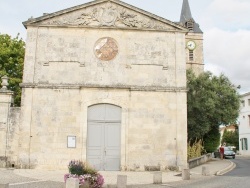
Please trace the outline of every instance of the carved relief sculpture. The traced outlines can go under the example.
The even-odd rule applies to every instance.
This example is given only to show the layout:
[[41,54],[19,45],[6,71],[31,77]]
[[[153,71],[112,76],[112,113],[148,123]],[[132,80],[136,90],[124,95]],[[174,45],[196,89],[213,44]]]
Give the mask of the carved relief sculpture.
[[78,15],[62,19],[62,20],[55,19],[44,24],[51,24],[62,25],[66,24],[70,25],[74,25],[97,26],[106,26],[121,27],[138,28],[167,30],[171,28],[165,25],[167,24],[162,23],[151,18],[146,17],[131,11],[122,7],[119,7],[109,2],[109,3],[104,4],[101,6],[97,6],[90,9],[83,13],[78,14]]

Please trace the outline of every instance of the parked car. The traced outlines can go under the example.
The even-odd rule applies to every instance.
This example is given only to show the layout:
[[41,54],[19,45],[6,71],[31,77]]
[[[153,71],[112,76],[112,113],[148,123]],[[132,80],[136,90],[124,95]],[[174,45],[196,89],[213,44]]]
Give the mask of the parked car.
[[224,158],[230,157],[234,159],[235,159],[235,152],[234,152],[232,147],[224,147]]
[[[226,158],[230,157],[234,159],[235,159],[235,153],[233,149],[234,149],[234,147],[228,146],[229,147],[224,147],[224,158]],[[214,153],[214,157],[216,158],[220,158],[220,153],[217,149]]]

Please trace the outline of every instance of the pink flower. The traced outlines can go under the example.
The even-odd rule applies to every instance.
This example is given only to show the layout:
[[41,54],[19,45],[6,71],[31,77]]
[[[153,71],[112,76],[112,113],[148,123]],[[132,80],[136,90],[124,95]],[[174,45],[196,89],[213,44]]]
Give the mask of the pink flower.
[[66,181],[69,177],[70,174],[65,174],[64,177],[64,181],[66,184]]
[[[85,167],[83,162],[74,160],[71,160],[69,163],[68,167],[69,169],[69,173],[64,175],[64,180],[65,184],[68,178],[75,178],[79,179],[79,184],[82,185],[88,183],[90,188],[100,188],[102,187],[104,183],[104,179],[103,176],[98,173],[95,170],[88,167],[87,168]],[[85,173],[88,171],[89,171],[90,169],[90,174]]]

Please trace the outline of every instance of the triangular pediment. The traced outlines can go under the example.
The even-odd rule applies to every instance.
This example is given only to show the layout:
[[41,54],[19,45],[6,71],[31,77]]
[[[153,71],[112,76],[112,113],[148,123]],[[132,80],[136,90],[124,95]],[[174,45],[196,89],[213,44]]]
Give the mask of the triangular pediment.
[[27,21],[23,23],[26,28],[30,25],[37,26],[67,26],[90,27],[105,27],[130,29],[159,30],[172,31],[187,32],[186,28],[185,28],[180,25],[158,16],[123,2],[118,0],[96,0],[91,2],[81,5],[70,8],[36,18],[32,18]]

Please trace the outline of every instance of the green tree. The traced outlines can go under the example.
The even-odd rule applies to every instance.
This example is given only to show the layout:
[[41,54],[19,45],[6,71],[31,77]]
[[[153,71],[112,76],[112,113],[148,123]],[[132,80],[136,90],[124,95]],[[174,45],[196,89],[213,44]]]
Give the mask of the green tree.
[[235,146],[237,149],[238,151],[239,147],[239,134],[237,129],[234,131],[229,131],[225,130],[223,135],[222,138],[222,143],[226,143],[227,146]]
[[[204,72],[197,76],[189,69],[187,72],[187,81],[188,93],[187,97],[188,121],[188,139],[191,140],[201,139],[205,138],[209,138],[209,134],[213,132],[214,128],[217,131],[220,125],[226,125],[235,123],[239,113],[240,101],[239,95],[234,86],[225,75],[215,76],[210,72]],[[207,143],[211,139],[206,139]]]
[[25,42],[21,39],[19,38],[19,34],[14,38],[6,34],[0,34],[0,77],[7,75],[9,78],[9,84],[8,89],[14,92],[14,105],[16,106],[20,106],[21,98],[21,89],[19,85],[20,84],[22,80],[23,70],[24,59],[25,49]]
[[206,152],[210,153],[215,151],[218,147],[220,144],[220,138],[221,136],[219,132],[219,127],[214,127],[214,128],[210,130],[207,134],[205,134],[203,138],[204,142],[204,147],[206,151]]

